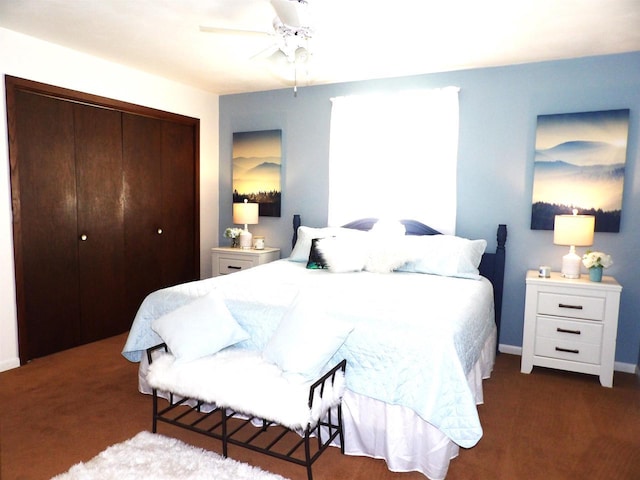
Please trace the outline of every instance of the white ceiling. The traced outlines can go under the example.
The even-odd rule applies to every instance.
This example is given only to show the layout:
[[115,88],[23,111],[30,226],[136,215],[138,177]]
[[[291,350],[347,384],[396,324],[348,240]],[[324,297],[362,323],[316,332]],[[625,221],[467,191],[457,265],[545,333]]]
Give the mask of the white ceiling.
[[[634,51],[640,51],[640,0],[308,0],[314,31],[311,47],[312,55],[308,69],[298,74],[298,85],[306,85],[388,77]],[[274,43],[269,36],[204,33],[199,30],[200,25],[266,31],[271,31],[275,13],[269,0],[0,0],[0,26],[76,50],[152,73],[219,94],[268,90],[293,86],[293,65],[251,57]]]

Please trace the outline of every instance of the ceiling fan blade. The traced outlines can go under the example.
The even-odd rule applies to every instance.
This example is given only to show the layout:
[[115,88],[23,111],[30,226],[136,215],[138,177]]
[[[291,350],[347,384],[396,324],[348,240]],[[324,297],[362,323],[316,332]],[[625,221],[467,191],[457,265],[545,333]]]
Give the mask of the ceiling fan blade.
[[274,32],[270,32],[262,31],[241,29],[206,26],[200,26],[199,29],[201,32],[210,33],[215,33],[237,35],[241,35],[266,36],[274,36]]
[[271,4],[280,20],[284,24],[294,28],[305,27],[309,27],[310,24],[307,6],[307,2],[304,0],[271,0]]

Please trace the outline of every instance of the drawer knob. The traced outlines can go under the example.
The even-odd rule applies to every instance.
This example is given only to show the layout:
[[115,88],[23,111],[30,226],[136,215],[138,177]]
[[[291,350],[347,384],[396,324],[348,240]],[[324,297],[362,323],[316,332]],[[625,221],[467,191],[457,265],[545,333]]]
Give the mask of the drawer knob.
[[556,331],[562,333],[566,333],[580,335],[582,331],[578,330],[571,330],[558,327],[557,326]]
[[234,266],[230,265],[226,267],[229,269],[234,270],[240,270],[243,268],[239,266]]
[[555,350],[559,352],[563,352],[570,353],[578,354],[580,353],[578,349],[568,349],[559,347],[555,347]]
[[582,310],[584,306],[580,305],[572,305],[559,303],[558,306],[560,308],[565,308],[569,309]]

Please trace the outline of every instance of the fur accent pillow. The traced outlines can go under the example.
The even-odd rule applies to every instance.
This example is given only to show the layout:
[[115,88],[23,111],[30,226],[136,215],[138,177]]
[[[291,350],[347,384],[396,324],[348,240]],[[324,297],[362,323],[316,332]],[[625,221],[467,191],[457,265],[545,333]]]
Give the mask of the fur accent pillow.
[[364,267],[366,271],[377,273],[389,273],[397,269],[406,263],[410,259],[404,241],[406,230],[405,226],[398,221],[383,220],[379,220],[368,233],[367,245],[368,257]]
[[329,268],[324,257],[320,251],[317,246],[318,242],[321,239],[313,238],[311,248],[308,261],[306,267],[308,269],[324,269]]
[[333,237],[320,239],[317,243],[317,247],[325,261],[330,272],[335,273],[357,272],[363,270],[368,258],[367,237],[367,232],[359,232],[363,235],[353,236]]
[[318,239],[327,237],[338,236],[351,233],[354,230],[337,227],[315,228],[313,227],[299,226],[297,232],[297,240],[289,258],[290,261],[299,262],[307,262],[311,251],[312,241],[314,238]]

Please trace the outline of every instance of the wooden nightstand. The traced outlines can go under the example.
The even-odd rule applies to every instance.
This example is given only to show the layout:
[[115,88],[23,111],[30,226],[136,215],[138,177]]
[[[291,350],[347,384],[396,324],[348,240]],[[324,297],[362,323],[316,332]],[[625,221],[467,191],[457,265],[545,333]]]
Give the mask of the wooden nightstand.
[[521,368],[522,373],[531,373],[534,365],[590,374],[598,375],[603,386],[612,387],[620,295],[622,287],[613,277],[604,276],[601,282],[590,282],[587,274],[578,279],[566,279],[556,272],[551,273],[551,278],[539,278],[537,270],[527,272],[525,311]]
[[280,249],[267,247],[262,250],[233,248],[227,247],[216,247],[212,249],[212,276],[214,277],[235,272],[271,262],[280,258]]

